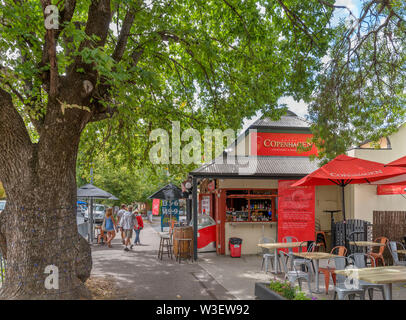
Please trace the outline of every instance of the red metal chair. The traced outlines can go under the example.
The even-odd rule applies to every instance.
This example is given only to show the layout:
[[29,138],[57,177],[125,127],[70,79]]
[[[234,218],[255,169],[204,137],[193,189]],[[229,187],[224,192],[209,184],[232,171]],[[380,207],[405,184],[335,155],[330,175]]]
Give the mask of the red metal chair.
[[389,239],[385,237],[379,237],[375,239],[374,242],[378,242],[385,245],[379,247],[379,251],[375,253],[374,252],[368,253],[373,257],[374,257],[376,265],[377,267],[378,260],[381,260],[384,267],[385,265],[385,263],[383,255],[385,248],[389,242]]
[[[324,274],[325,284],[325,291],[327,295],[328,293],[328,292],[330,276],[331,275],[334,285],[336,285],[336,275],[334,272],[335,268],[327,266],[326,268],[320,267],[319,269],[319,273],[323,273]],[[330,252],[331,254],[335,254],[341,256],[346,256],[347,252],[347,249],[343,246],[335,246]]]

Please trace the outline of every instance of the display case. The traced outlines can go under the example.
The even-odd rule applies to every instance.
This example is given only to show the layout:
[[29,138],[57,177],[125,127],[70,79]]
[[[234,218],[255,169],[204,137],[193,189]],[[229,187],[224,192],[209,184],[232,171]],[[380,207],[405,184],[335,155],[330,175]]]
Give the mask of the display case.
[[277,190],[270,189],[272,190],[227,190],[226,199],[226,222],[277,222]]

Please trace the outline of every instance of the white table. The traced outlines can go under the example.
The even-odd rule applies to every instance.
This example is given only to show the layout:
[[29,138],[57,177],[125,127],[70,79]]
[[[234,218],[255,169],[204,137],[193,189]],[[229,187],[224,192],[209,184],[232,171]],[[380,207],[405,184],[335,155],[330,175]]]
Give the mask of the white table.
[[335,273],[341,275],[350,276],[354,279],[357,279],[376,284],[381,284],[384,286],[385,300],[392,300],[392,283],[402,283],[406,282],[406,267],[402,266],[386,266],[384,267],[367,268],[355,269],[335,270]]

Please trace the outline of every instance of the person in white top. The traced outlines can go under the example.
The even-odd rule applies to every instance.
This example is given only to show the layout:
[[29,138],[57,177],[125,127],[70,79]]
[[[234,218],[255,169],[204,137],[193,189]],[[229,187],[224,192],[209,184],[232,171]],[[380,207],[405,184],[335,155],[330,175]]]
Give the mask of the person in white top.
[[120,223],[121,226],[124,232],[125,237],[125,241],[124,245],[125,245],[124,251],[129,251],[128,246],[131,242],[132,235],[134,227],[138,227],[138,223],[136,217],[133,213],[133,208],[134,207],[130,206],[128,211],[125,211],[121,218]]
[[[121,225],[121,219],[123,215],[127,210],[127,206],[124,204],[122,204],[119,211],[117,213],[117,218],[118,224],[117,228],[120,229],[122,241],[123,244],[125,244],[125,235],[123,231],[123,229]],[[118,230],[117,231],[118,233]]]

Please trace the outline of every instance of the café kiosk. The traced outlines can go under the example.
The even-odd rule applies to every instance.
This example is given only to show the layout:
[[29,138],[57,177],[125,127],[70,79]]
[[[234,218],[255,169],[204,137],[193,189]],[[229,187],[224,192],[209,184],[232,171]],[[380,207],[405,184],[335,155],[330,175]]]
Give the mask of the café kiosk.
[[[330,216],[322,211],[340,209],[340,193],[338,188],[331,186],[291,188],[290,185],[318,168],[318,161],[311,161],[310,156],[317,154],[317,149],[309,140],[312,136],[309,123],[289,110],[279,121],[273,121],[267,118],[262,118],[253,123],[234,143],[223,152],[222,161],[216,159],[191,172],[196,191],[199,182],[199,194],[193,194],[194,206],[193,214],[208,214],[216,221],[216,253],[222,255],[229,255],[228,240],[234,236],[242,239],[242,254],[258,254],[258,244],[261,238],[270,238],[279,241],[286,235],[296,236],[300,241],[314,238],[316,223],[321,230],[330,230]],[[248,174],[244,172],[248,162],[254,164],[255,169]],[[340,220],[340,212],[335,217]]]

